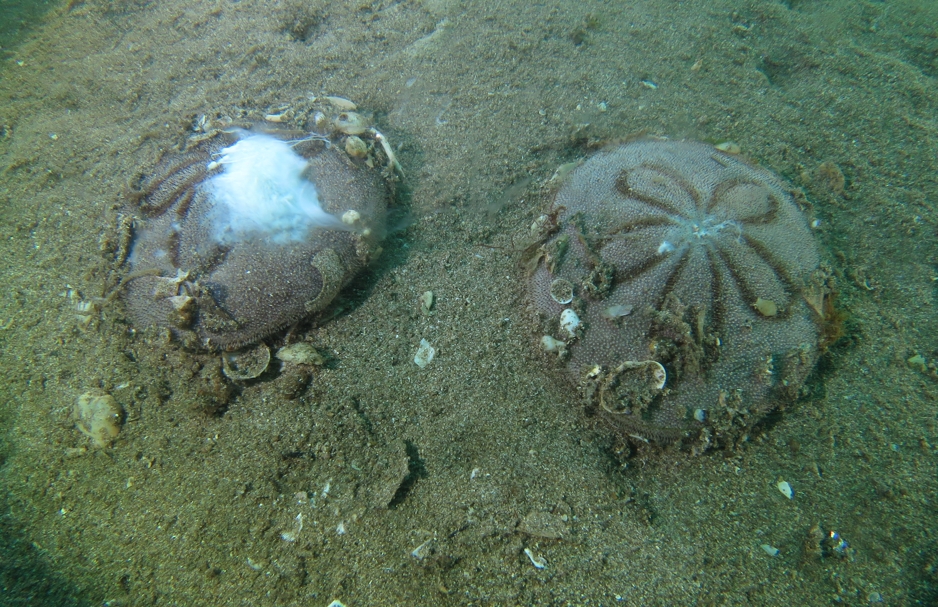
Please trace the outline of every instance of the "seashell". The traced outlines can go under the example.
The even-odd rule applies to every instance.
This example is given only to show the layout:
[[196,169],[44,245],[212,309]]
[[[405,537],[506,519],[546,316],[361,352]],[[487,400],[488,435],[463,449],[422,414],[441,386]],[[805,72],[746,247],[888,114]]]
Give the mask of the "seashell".
[[778,311],[778,306],[774,301],[765,299],[759,296],[753,304],[753,306],[763,317],[773,317],[777,315]]
[[428,290],[423,293],[419,298],[421,306],[421,309],[425,315],[432,310],[435,303],[435,296],[433,292]]
[[558,303],[565,304],[572,302],[574,295],[574,288],[571,282],[564,279],[557,279],[551,282],[550,293],[551,298]]
[[365,132],[369,126],[368,120],[360,114],[355,112],[342,112],[333,119],[333,123],[336,129],[341,132],[348,135],[359,135]]
[[426,339],[421,339],[420,345],[414,357],[414,362],[419,368],[424,368],[433,360],[436,351],[429,343]]
[[726,141],[718,144],[714,146],[716,149],[728,154],[737,155],[741,153],[741,149],[740,145],[734,142],[730,141]]
[[347,138],[345,144],[345,150],[348,155],[354,158],[364,158],[368,153],[368,146],[360,137],[352,135]]
[[575,337],[577,328],[580,326],[581,322],[579,317],[573,309],[568,309],[563,310],[560,316],[560,327],[568,333],[571,337]]
[[541,339],[541,345],[544,350],[548,352],[562,353],[565,349],[566,343],[560,340],[558,340],[548,335],[544,335]]
[[334,96],[324,96],[321,98],[325,100],[338,110],[343,111],[353,111],[357,109],[357,105],[350,100],[342,97]]
[[779,556],[780,550],[768,544],[761,544],[760,547],[764,550],[766,554],[772,557]]
[[256,346],[233,352],[226,352],[222,354],[222,365],[224,374],[230,379],[237,381],[243,381],[257,378],[267,370],[271,358],[270,349],[263,343]]
[[301,365],[322,365],[324,361],[323,357],[314,347],[309,344],[304,342],[300,342],[283,347],[276,352],[275,357],[281,361]]
[[78,398],[73,408],[73,414],[78,430],[92,439],[97,447],[102,448],[109,446],[112,440],[118,436],[123,410],[111,395],[92,392],[86,392]]
[[619,304],[609,306],[603,309],[601,314],[604,319],[614,321],[631,314],[633,310],[633,306],[629,305],[617,305]]

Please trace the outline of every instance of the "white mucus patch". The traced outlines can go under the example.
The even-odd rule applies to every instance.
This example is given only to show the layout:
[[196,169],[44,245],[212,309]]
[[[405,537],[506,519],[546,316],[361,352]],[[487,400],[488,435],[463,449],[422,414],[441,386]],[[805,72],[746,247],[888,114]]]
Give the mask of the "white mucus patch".
[[215,239],[222,244],[232,244],[254,238],[264,239],[279,244],[304,240],[310,231],[317,228],[350,229],[339,219],[322,209],[315,185],[303,175],[308,164],[307,160],[295,152],[289,143],[269,135],[258,133],[244,133],[242,137],[232,145],[221,150],[218,157],[207,166],[221,166],[223,171],[206,182],[205,188],[212,200],[211,227]]

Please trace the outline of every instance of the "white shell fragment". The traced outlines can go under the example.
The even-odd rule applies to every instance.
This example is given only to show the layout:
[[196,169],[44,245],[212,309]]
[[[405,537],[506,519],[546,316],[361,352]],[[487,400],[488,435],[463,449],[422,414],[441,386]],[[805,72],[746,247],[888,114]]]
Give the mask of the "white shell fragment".
[[652,360],[648,360],[646,361],[640,361],[634,364],[634,368],[641,368],[642,366],[651,367],[653,376],[655,382],[654,387],[659,390],[663,389],[666,383],[667,377],[666,369],[659,362]]
[[276,352],[275,357],[284,362],[301,365],[322,365],[324,362],[323,356],[310,344],[303,342],[287,345]]
[[534,567],[538,569],[545,569],[547,566],[547,561],[542,557],[534,555],[534,554],[529,548],[525,548],[524,551]]
[[560,327],[572,337],[576,336],[576,331],[580,324],[580,318],[574,310],[568,308],[563,311],[560,316]]
[[419,368],[424,368],[433,360],[436,351],[429,343],[426,339],[421,339],[420,345],[414,357],[414,362]]
[[778,489],[783,495],[789,499],[793,499],[794,493],[793,489],[787,481],[779,480],[776,485]]
[[765,551],[768,556],[774,557],[778,555],[780,551],[776,548],[768,544],[761,544],[761,548]]
[[432,538],[427,540],[421,544],[411,551],[411,556],[418,560],[422,560],[431,555],[433,551],[432,546],[433,541]]
[[556,339],[548,335],[544,335],[541,339],[541,346],[545,351],[555,353],[560,353],[564,351],[566,346],[565,342]]
[[422,311],[426,314],[432,311],[435,301],[435,296],[433,292],[428,290],[423,293],[419,298],[421,306]]
[[352,100],[337,96],[323,96],[322,98],[325,100],[338,110],[343,111],[352,111],[357,110],[357,106]]
[[73,409],[73,417],[76,422],[77,429],[92,439],[98,448],[106,448],[118,434],[123,411],[113,397],[107,394],[98,394],[91,392],[86,392],[77,399]]
[[268,367],[271,357],[269,348],[263,343],[234,352],[225,352],[221,355],[223,372],[230,380],[241,381],[255,379],[264,373]]
[[361,218],[360,213],[356,210],[352,209],[347,211],[341,216],[341,220],[343,224],[351,226],[357,223]]
[[631,314],[633,310],[633,306],[616,304],[604,308],[601,313],[604,319],[611,321],[615,321]]
[[565,304],[572,302],[574,295],[574,288],[571,282],[564,279],[556,279],[551,283],[550,290],[550,294],[551,298],[558,303]]
[[292,529],[282,532],[280,537],[285,541],[293,543],[298,539],[299,535],[302,530],[304,525],[303,520],[303,513],[298,513],[294,520],[294,525]]
[[737,155],[741,153],[741,146],[733,141],[725,141],[714,146],[716,149],[731,155]]

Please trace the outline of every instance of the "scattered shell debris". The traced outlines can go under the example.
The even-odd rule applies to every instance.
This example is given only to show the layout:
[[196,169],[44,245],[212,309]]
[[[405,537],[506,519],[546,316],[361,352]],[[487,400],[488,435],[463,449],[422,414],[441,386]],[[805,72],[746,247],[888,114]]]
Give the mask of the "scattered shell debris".
[[276,352],[275,357],[284,362],[300,365],[306,365],[321,366],[324,362],[324,358],[314,347],[304,342],[300,342],[283,347]]
[[545,569],[547,566],[547,562],[545,558],[535,555],[529,548],[525,548],[524,551],[534,567],[538,569]]
[[787,481],[779,480],[776,485],[778,489],[783,495],[789,499],[793,499],[794,492],[790,484]]
[[562,279],[555,279],[550,286],[550,295],[553,300],[561,304],[568,304],[572,302],[574,297],[574,287],[569,281]]
[[425,368],[434,358],[436,351],[429,343],[426,339],[421,339],[420,345],[414,357],[414,363],[421,368]]
[[78,397],[73,409],[73,415],[77,429],[92,439],[98,448],[107,448],[119,433],[123,411],[121,407],[111,395],[92,392],[87,392]]
[[257,378],[267,370],[271,358],[270,349],[262,343],[255,346],[233,352],[224,352],[221,357],[222,361],[223,373],[230,379],[237,381],[243,381]]
[[331,602],[327,607],[346,607],[342,602],[336,599]]
[[577,313],[572,309],[568,308],[563,311],[560,316],[560,327],[569,334],[570,337],[575,337],[577,328],[580,326],[580,319]]

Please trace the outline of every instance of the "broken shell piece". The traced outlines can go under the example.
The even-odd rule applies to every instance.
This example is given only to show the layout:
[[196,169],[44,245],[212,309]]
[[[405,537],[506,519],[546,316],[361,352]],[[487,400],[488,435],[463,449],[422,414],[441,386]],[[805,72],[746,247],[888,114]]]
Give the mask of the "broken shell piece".
[[333,96],[324,96],[321,98],[325,100],[338,110],[343,111],[353,111],[357,109],[357,105],[352,101],[343,97]]
[[741,153],[741,146],[733,141],[725,141],[714,146],[716,149],[731,155],[737,155]]
[[293,118],[293,112],[290,108],[277,114],[272,113],[264,115],[264,119],[269,122],[280,123],[285,122]]
[[368,152],[368,146],[360,137],[352,135],[347,138],[345,144],[345,150],[348,155],[354,158],[364,158]]
[[779,480],[776,485],[778,489],[783,495],[789,499],[793,499],[794,492],[790,484],[787,481]]
[[533,566],[537,569],[545,569],[547,566],[547,561],[543,557],[537,556],[528,548],[524,548],[524,553],[529,559]]
[[780,551],[776,548],[768,544],[761,544],[760,547],[764,550],[767,555],[771,557],[775,557],[779,555]]
[[564,279],[556,279],[551,283],[550,290],[550,294],[551,298],[558,303],[565,304],[572,302],[574,295],[574,288],[571,282]]
[[360,114],[351,111],[347,112],[343,112],[334,118],[333,123],[337,130],[348,135],[359,135],[365,132],[368,128],[368,122],[366,118]]
[[314,365],[318,366],[323,364],[324,360],[322,356],[314,347],[309,344],[304,342],[299,342],[280,349],[276,352],[275,357],[281,361],[299,365]]
[[73,414],[78,430],[92,439],[98,448],[104,448],[110,445],[111,441],[118,436],[123,410],[111,395],[92,392],[86,392],[78,398],[73,408]]
[[563,311],[560,316],[560,327],[568,333],[571,337],[575,337],[577,328],[580,326],[580,318],[574,310],[568,308]]
[[602,310],[601,314],[604,319],[611,321],[615,321],[632,313],[633,309],[632,305],[611,305]]
[[763,317],[773,317],[777,315],[778,311],[778,307],[774,301],[765,299],[760,297],[754,302],[753,306]]
[[361,218],[360,213],[356,210],[352,209],[347,211],[341,216],[341,220],[343,224],[351,226],[358,222]]
[[180,329],[188,329],[194,320],[197,309],[197,304],[196,299],[187,295],[179,295],[167,298],[173,306],[173,311],[169,313],[169,320],[170,324]]
[[533,236],[537,236],[544,232],[549,223],[549,217],[546,215],[541,215],[537,217],[530,227],[530,231]]
[[256,346],[233,352],[223,352],[222,357],[223,372],[228,378],[237,381],[243,381],[257,378],[266,371],[271,357],[269,348],[262,343]]
[[423,293],[419,298],[422,310],[424,314],[429,313],[432,309],[434,305],[435,301],[435,296],[433,292],[428,290]]
[[310,120],[313,126],[319,129],[323,128],[325,125],[327,120],[325,115],[322,111],[317,111],[312,114],[312,116]]
[[544,335],[541,339],[541,346],[545,351],[559,354],[564,352],[566,346],[565,342],[556,339],[548,335]]
[[435,355],[435,350],[426,339],[421,339],[420,345],[414,357],[414,363],[421,368],[425,368],[433,359]]
[[653,360],[644,361],[625,361],[601,379],[599,394],[600,406],[608,412],[616,414],[642,414],[665,386],[667,376],[665,368],[658,362]]

